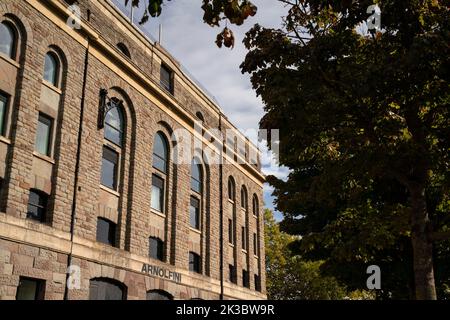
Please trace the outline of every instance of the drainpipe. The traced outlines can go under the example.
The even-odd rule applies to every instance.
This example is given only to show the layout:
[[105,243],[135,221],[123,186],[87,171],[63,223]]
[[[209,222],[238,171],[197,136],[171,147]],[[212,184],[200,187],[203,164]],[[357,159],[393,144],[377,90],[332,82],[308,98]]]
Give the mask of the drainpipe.
[[[221,288],[220,295],[220,300],[224,300],[224,249],[223,226],[223,149],[224,143],[223,138],[221,138],[220,152],[219,173],[219,190],[220,198],[219,202],[220,218],[220,284]],[[221,137],[222,137],[222,115],[223,114],[219,113],[219,130]]]
[[[70,237],[71,246],[67,261],[67,269],[71,266],[72,264],[73,244],[74,236],[74,232],[76,217],[76,202],[78,190],[78,185],[80,165],[81,147],[82,134],[83,130],[83,125],[84,111],[86,91],[87,77],[87,73],[89,61],[89,56],[90,42],[88,36],[87,41],[88,41],[85,53],[85,58],[83,78],[82,91],[80,110],[79,126],[78,133],[77,148],[75,170],[74,176],[75,176],[73,196],[71,212]],[[64,293],[64,300],[68,300],[68,283],[70,275],[67,270],[66,275],[66,283]]]

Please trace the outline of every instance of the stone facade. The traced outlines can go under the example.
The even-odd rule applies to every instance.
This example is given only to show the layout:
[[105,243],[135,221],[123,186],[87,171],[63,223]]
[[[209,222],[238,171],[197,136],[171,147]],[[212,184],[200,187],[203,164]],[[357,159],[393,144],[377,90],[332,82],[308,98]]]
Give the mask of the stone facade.
[[[80,0],[81,20],[79,29],[70,28],[67,0],[1,0],[0,5],[0,22],[8,25],[15,33],[15,50],[11,56],[0,53],[0,93],[7,98],[3,133],[0,137],[0,299],[15,299],[20,277],[45,280],[45,299],[62,299],[64,295],[69,256],[77,271],[68,279],[76,283],[66,291],[68,299],[88,299],[92,279],[110,279],[124,286],[127,299],[145,299],[148,291],[159,290],[168,293],[176,299],[219,299],[222,291],[225,299],[265,299],[264,230],[262,210],[262,186],[264,179],[258,162],[252,163],[260,155],[255,147],[236,130],[219,108],[181,69],[180,65],[159,44],[148,41],[110,2],[98,0]],[[116,190],[111,190],[101,185],[102,149],[105,144],[104,129],[98,126],[101,89],[106,89],[109,98],[113,97],[123,101],[124,126]],[[152,158],[155,136],[159,132],[168,138],[170,153],[165,181],[164,213],[151,210]],[[196,153],[194,139],[209,151],[200,159],[203,167],[200,224],[199,230],[190,229],[191,163],[178,164],[174,158]],[[50,149],[47,155],[36,153],[35,144],[39,113],[53,118]],[[30,190],[36,190],[47,195],[46,220],[40,222],[27,218]],[[97,241],[97,220],[101,216],[116,225],[115,247]],[[208,159],[221,154],[219,128],[225,138],[230,130],[244,143],[242,149],[234,145],[222,155],[223,166]],[[59,65],[56,84],[43,80],[44,60],[49,52],[56,58]],[[157,237],[165,243],[162,261],[149,258],[149,237]],[[161,65],[172,71],[173,91],[169,92],[160,85]],[[201,256],[201,274],[189,271],[189,251]],[[145,265],[158,266],[167,272],[154,275],[145,272]],[[187,132],[187,136],[172,142],[171,136],[180,131]],[[230,281],[230,266],[234,266],[236,273],[235,281]],[[118,47],[119,42],[128,48],[129,58]],[[232,223],[233,242],[229,243],[229,219]],[[223,250],[223,282],[221,282],[221,246]],[[234,199],[228,199],[230,184],[234,189]],[[179,274],[181,281],[175,281],[166,275]],[[244,286],[244,271],[248,272],[248,287]],[[203,121],[201,129],[196,131],[199,118]],[[219,223],[223,203],[223,225]],[[242,202],[242,193],[247,200]]]

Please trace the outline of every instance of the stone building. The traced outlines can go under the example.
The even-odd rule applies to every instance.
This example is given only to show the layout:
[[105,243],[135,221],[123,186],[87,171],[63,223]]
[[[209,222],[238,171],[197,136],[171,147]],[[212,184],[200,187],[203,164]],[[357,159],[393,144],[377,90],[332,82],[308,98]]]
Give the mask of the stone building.
[[178,62],[157,43],[150,40],[138,29],[109,0],[79,0],[80,20],[74,19],[69,8],[73,1],[51,0],[0,0],[0,299],[265,299],[264,241],[262,207],[262,186],[264,182],[257,148],[233,126],[217,105],[183,70]]

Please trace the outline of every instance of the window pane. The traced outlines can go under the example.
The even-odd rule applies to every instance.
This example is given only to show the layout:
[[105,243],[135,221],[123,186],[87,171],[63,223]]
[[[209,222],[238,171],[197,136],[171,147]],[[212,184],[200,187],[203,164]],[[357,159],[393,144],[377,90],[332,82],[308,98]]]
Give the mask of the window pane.
[[152,178],[152,182],[151,201],[151,207],[156,210],[160,212],[163,212],[164,204],[164,180],[153,174]]
[[49,156],[50,154],[50,142],[52,127],[52,119],[40,114],[38,119],[37,132],[36,134],[35,149],[38,153]]
[[44,68],[44,80],[45,80],[55,86],[57,86],[57,81],[58,81],[57,77],[58,71],[58,64],[54,54],[48,53],[47,53],[45,57]]
[[10,26],[9,26],[5,23],[1,23],[0,26],[0,52],[5,54],[6,55],[11,58],[13,58],[15,47],[15,38],[14,33]]
[[121,111],[118,107],[114,107],[106,114],[105,121],[105,130],[104,135],[106,139],[110,141],[119,146],[122,146],[123,128],[123,119]]
[[7,108],[7,104],[8,100],[6,96],[0,95],[0,135],[4,135],[3,136],[6,134],[5,125],[6,120],[5,117]]
[[192,163],[191,168],[191,189],[196,192],[199,193],[203,192],[202,191],[202,169],[200,163],[199,165],[195,159]]
[[167,151],[168,149],[166,140],[162,134],[158,132],[155,138],[153,152],[153,167],[157,169],[162,172],[167,173],[167,162],[168,158],[167,155]]
[[105,219],[101,218],[98,218],[97,223],[97,232],[96,237],[97,241],[114,246],[115,246],[115,229],[116,227],[114,223]]
[[254,251],[254,255],[257,255],[257,236],[255,232],[253,235],[253,243]]
[[101,180],[101,184],[111,189],[116,190],[117,188],[117,175],[118,157],[119,157],[118,153],[114,151],[107,147],[103,147],[102,165]]
[[189,254],[189,270],[195,272],[200,273],[200,256],[195,253],[191,252]]
[[171,93],[173,92],[172,79],[172,71],[163,65],[161,65],[160,78],[160,82],[161,86]]
[[122,288],[118,285],[105,280],[90,280],[89,300],[124,300],[125,296]]
[[152,237],[150,237],[149,240],[149,251],[150,249],[149,255],[151,258],[163,261],[163,246],[164,242],[160,239]]
[[45,217],[47,208],[47,200],[48,196],[46,194],[42,193],[32,190],[30,190],[28,205],[27,212],[27,218],[33,219],[41,222],[45,221]]
[[190,223],[191,227],[196,229],[200,229],[200,213],[199,209],[200,207],[200,203],[198,199],[191,197],[190,208]]
[[43,300],[44,298],[45,282],[42,280],[37,280],[24,278],[20,278],[18,288],[17,286],[16,300]]
[[147,293],[147,300],[173,300],[173,299],[172,295],[164,291],[158,290],[152,290],[148,292]]
[[229,243],[233,244],[233,221],[230,219],[229,218],[228,227],[229,239]]

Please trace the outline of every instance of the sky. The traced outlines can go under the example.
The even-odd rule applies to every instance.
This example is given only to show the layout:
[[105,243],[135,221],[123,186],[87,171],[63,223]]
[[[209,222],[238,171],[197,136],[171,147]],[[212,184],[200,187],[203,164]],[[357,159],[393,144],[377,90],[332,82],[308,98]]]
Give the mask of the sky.
[[[256,23],[266,27],[280,28],[282,23],[282,16],[286,15],[287,10],[278,0],[251,0],[258,8],[257,15],[248,19],[242,26],[229,25],[235,36],[235,46],[232,50],[225,48],[220,49],[216,46],[215,41],[217,34],[223,30],[224,24],[219,28],[213,28],[203,23],[203,12],[201,8],[202,0],[174,0],[165,2],[160,18],[152,18],[142,27],[156,39],[158,39],[159,25],[162,25],[161,45],[169,51],[209,93],[213,95],[226,115],[237,128],[242,130],[253,129],[258,129],[258,123],[264,114],[262,101],[256,95],[251,86],[250,78],[248,74],[243,75],[239,68],[245,57],[247,51],[242,43],[246,32]],[[287,176],[288,170],[273,164],[270,155],[264,154],[262,161],[264,174],[272,174],[283,179]],[[274,209],[271,188],[267,183],[264,187],[264,203],[266,208]],[[140,20],[141,15],[136,11],[135,16],[136,23]],[[276,220],[281,220],[282,216],[279,212],[275,212]],[[113,0],[123,4],[125,0]]]

